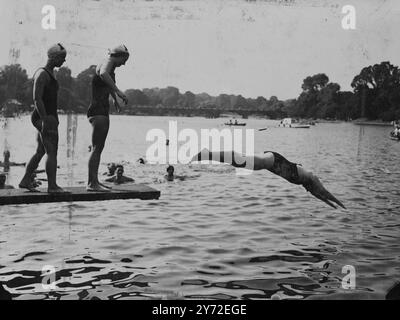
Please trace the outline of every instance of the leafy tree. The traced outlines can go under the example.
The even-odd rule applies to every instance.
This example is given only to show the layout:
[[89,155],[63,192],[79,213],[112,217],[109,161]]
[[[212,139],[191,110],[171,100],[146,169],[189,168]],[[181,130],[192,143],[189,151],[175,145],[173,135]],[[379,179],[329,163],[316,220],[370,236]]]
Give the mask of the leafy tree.
[[325,87],[328,83],[329,79],[325,74],[321,73],[305,78],[303,81],[302,88],[304,92],[309,92],[318,91]]
[[175,107],[178,105],[178,101],[180,97],[179,91],[177,88],[169,86],[169,87],[160,90],[159,95],[161,102],[164,106],[169,107]]
[[26,70],[21,68],[20,64],[14,64],[12,65],[5,65],[0,68],[0,104],[1,104],[10,99],[15,99],[26,105],[30,105],[32,102],[31,89],[30,87],[31,81],[28,76]]
[[146,95],[148,102],[150,106],[156,106],[160,104],[161,102],[161,100],[159,94],[160,90],[159,88],[155,88],[149,89],[145,88],[147,89],[143,89],[143,93]]
[[140,90],[136,89],[129,89],[125,91],[125,93],[128,99],[128,107],[135,106],[143,106],[148,105],[149,101],[148,97]]
[[231,99],[229,95],[225,94],[220,94],[220,95],[216,97],[216,107],[220,109],[228,110],[232,108],[231,103]]
[[71,74],[71,70],[66,67],[62,67],[55,72],[55,76],[59,84],[58,103],[59,107],[64,110],[73,110],[75,107],[75,94],[73,91],[73,84],[74,80]]
[[178,102],[180,106],[187,109],[191,109],[195,107],[195,101],[196,95],[189,91],[187,91],[182,95],[180,97],[179,102]]
[[381,63],[366,67],[362,69],[359,75],[355,76],[351,84],[352,88],[359,99],[359,106],[362,110],[362,114],[371,119],[382,118],[383,114],[387,118],[395,117],[400,111],[400,96],[399,92],[400,88],[400,72],[398,67],[393,65],[389,62],[381,62]]
[[91,87],[93,78],[95,74],[96,68],[95,64],[90,66],[90,67],[84,70],[78,74],[73,83],[73,91],[76,99],[76,103],[82,107],[86,108],[90,105],[92,91]]

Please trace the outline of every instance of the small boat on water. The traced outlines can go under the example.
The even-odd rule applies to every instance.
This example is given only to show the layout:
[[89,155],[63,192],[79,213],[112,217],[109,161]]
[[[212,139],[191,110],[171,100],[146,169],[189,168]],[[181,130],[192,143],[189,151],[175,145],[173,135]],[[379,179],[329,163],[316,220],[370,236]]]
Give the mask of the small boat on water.
[[279,127],[290,128],[310,128],[310,125],[308,124],[304,124],[296,122],[297,121],[291,118],[285,118],[279,122]]
[[229,123],[224,123],[225,125],[230,126],[246,126],[246,123],[238,123],[237,121],[233,122],[230,121]]

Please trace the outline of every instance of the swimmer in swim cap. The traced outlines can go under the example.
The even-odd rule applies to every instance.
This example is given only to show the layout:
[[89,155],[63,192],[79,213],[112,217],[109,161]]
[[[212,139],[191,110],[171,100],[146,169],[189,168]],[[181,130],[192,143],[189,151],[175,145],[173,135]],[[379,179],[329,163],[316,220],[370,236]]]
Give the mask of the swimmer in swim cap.
[[182,176],[176,175],[174,173],[175,168],[171,165],[169,165],[166,170],[167,171],[167,175],[164,176],[165,180],[170,181],[175,181],[173,180],[177,179],[182,181],[186,179],[186,176]]
[[135,180],[129,177],[124,176],[124,168],[122,165],[118,165],[116,166],[115,175],[112,177],[105,180],[108,182],[112,182],[115,184],[122,184],[132,182],[136,181]]
[[37,145],[36,152],[27,164],[24,176],[19,184],[20,188],[27,189],[31,191],[38,192],[32,182],[32,175],[38,167],[39,163],[45,154],[47,155],[46,164],[46,171],[48,179],[48,193],[64,193],[65,191],[56,184],[57,162],[58,138],[58,126],[59,122],[57,109],[58,103],[57,99],[59,86],[54,74],[54,68],[60,68],[66,60],[66,49],[62,44],[58,43],[49,48],[47,52],[47,62],[45,66],[37,70],[34,75],[33,91],[34,103],[35,107],[31,117],[31,121],[33,125],[37,130]]
[[125,45],[121,45],[109,50],[108,58],[96,67],[96,72],[92,80],[92,96],[91,103],[88,109],[87,115],[88,119],[92,126],[92,149],[88,164],[88,178],[87,191],[111,191],[107,187],[99,182],[98,177],[98,172],[101,156],[108,133],[110,123],[109,116],[109,95],[113,98],[116,111],[120,113],[120,106],[116,96],[121,98],[126,105],[128,101],[126,95],[116,86],[115,75],[115,68],[125,65],[129,57],[129,52]]

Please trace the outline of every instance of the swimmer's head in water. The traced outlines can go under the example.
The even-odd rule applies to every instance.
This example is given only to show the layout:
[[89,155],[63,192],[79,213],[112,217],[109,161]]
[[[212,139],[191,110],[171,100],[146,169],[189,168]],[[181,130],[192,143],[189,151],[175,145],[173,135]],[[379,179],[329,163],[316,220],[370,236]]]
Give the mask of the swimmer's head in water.
[[124,173],[124,169],[122,165],[118,165],[116,168],[116,174],[118,177],[122,177],[123,173]]
[[107,168],[109,172],[110,175],[113,175],[115,173],[117,166],[115,163],[108,163]]
[[117,67],[118,67],[125,64],[129,58],[130,55],[128,50],[125,45],[120,45],[110,50],[109,51],[109,56],[113,58]]
[[67,51],[63,45],[59,43],[57,43],[49,48],[47,52],[48,57],[49,61],[53,63],[55,67],[61,67],[62,65],[66,60]]
[[174,172],[174,167],[170,165],[171,166],[168,166],[166,170],[169,174],[173,174]]

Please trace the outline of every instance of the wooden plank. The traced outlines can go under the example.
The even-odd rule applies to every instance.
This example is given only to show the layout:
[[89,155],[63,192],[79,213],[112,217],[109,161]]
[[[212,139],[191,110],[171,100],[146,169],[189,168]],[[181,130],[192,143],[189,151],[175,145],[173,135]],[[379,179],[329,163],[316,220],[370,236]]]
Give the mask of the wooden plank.
[[86,191],[85,187],[77,187],[63,188],[71,193],[63,194],[49,194],[46,189],[37,189],[42,192],[37,193],[22,189],[8,189],[0,190],[0,205],[30,204],[37,203],[66,202],[89,201],[99,201],[125,199],[136,199],[147,200],[158,199],[160,196],[160,191],[145,185],[139,184],[132,184],[128,185],[112,186],[112,190],[109,192],[90,192]]

